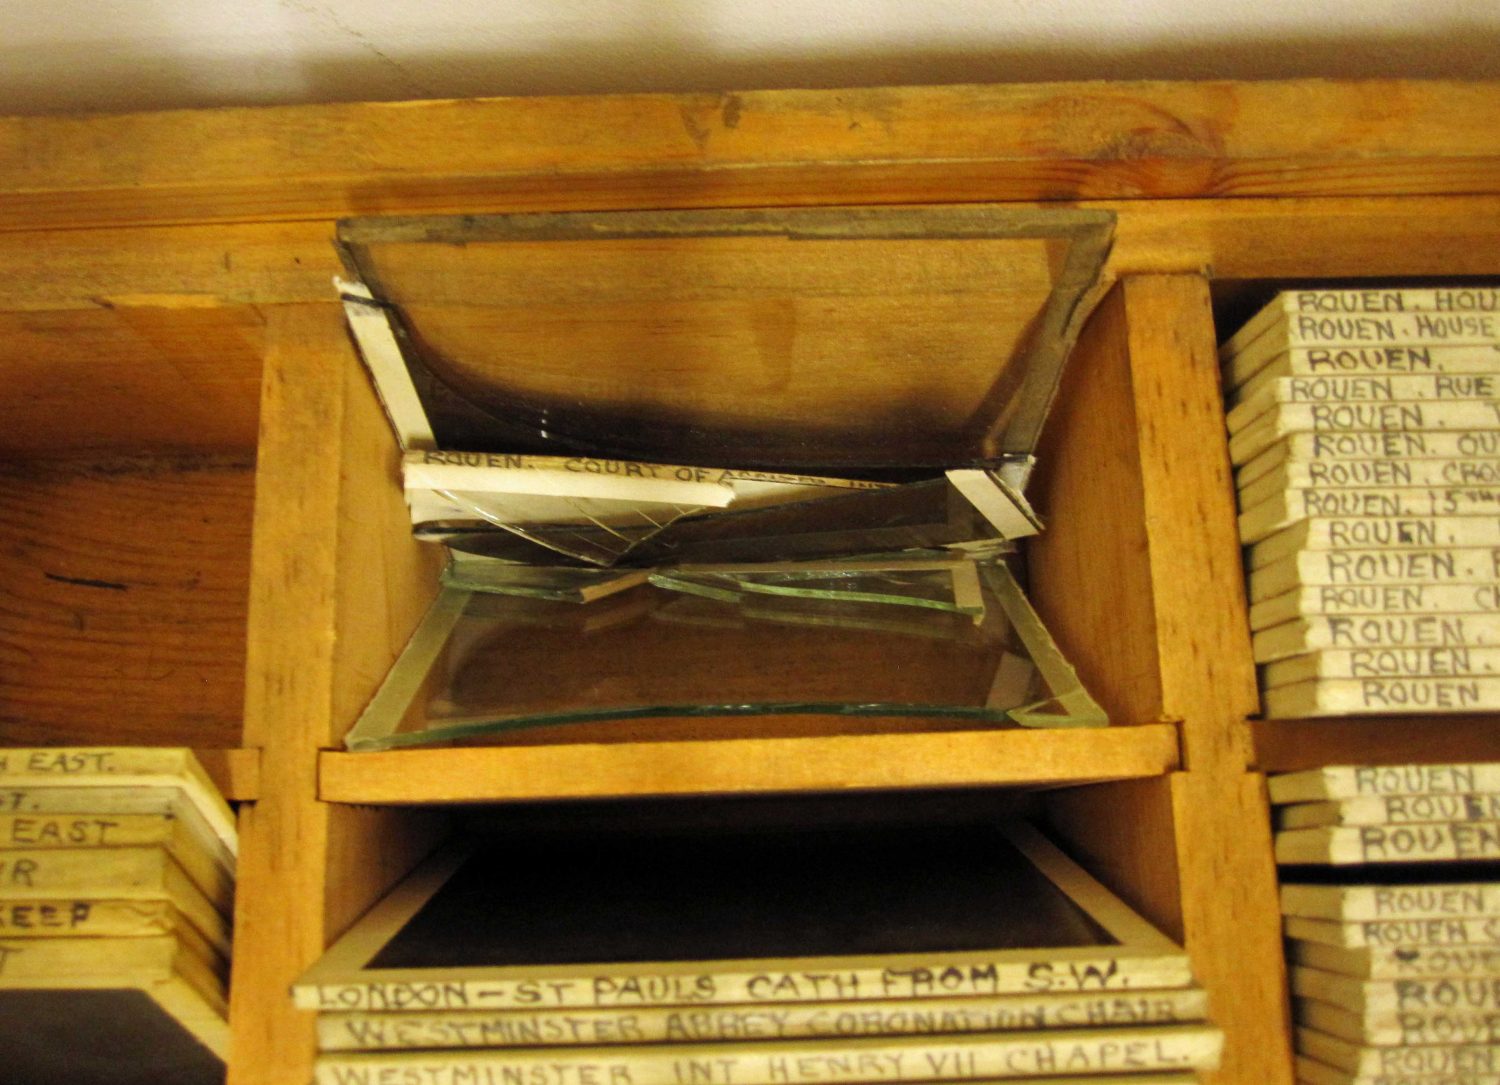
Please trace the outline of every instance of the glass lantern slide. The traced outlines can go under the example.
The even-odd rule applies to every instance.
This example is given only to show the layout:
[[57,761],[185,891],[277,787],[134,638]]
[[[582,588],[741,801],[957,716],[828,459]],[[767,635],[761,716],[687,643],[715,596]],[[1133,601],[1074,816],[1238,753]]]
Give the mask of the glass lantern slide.
[[351,281],[343,286],[353,321],[379,329],[385,361],[366,357],[373,371],[402,369],[402,403],[422,419],[423,447],[515,454],[587,456],[876,478],[870,471],[970,466],[1033,451],[1065,358],[1100,290],[1115,217],[1103,210],[948,207],[808,208],[356,218],[339,223],[337,245]]
[[445,586],[382,686],[345,739],[351,751],[494,740],[521,729],[604,720],[790,715],[951,719],[992,726],[1104,726],[1107,718],[1083,690],[1004,565],[974,566],[973,579],[929,567],[902,571],[894,567],[837,577],[824,571],[798,578],[785,571],[670,570],[662,584],[635,585],[598,598],[587,606],[557,599]]
[[685,517],[711,516],[732,509],[741,512],[889,488],[892,483],[825,477],[576,457],[555,457],[421,450],[406,453],[402,482],[415,529],[428,538],[489,530],[507,531],[578,560],[608,566]]
[[[629,547],[613,526],[586,524],[495,524],[487,531],[417,532],[417,537],[445,541],[452,549],[523,563],[568,564],[568,558],[589,565],[617,564],[651,568],[669,564],[812,560],[999,541],[995,529],[945,477],[876,490],[868,490],[765,508],[729,509],[710,516],[681,518],[663,529],[631,539]],[[615,551],[613,560],[600,560],[598,554]]]

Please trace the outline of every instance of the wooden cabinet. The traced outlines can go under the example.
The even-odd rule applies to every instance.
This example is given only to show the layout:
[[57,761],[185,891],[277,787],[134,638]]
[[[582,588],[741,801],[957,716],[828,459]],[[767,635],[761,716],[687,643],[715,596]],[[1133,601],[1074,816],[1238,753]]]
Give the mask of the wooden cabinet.
[[[1285,283],[1363,278],[1500,278],[1500,85],[1309,82],[1250,84],[1095,84],[502,100],[0,120],[0,476],[0,732],[8,742],[165,742],[201,747],[240,807],[243,843],[231,1012],[235,1085],[307,1080],[313,1025],[287,998],[288,983],[443,834],[446,804],[598,797],[960,789],[1018,794],[1091,869],[1188,948],[1229,1041],[1221,1081],[1290,1083],[1289,1029],[1263,771],[1330,762],[1500,756],[1498,718],[1259,722],[1214,351],[1217,327]],[[347,214],[982,201],[1109,208],[1119,216],[1105,295],[1076,349],[1046,434],[1035,492],[1050,527],[1027,554],[1033,600],[1114,723],[1096,731],[790,729],[716,737],[712,723],[624,740],[552,738],[507,746],[348,754],[339,742],[435,591],[435,554],[413,543],[396,481],[396,448],[350,346],[333,290],[332,220]]]

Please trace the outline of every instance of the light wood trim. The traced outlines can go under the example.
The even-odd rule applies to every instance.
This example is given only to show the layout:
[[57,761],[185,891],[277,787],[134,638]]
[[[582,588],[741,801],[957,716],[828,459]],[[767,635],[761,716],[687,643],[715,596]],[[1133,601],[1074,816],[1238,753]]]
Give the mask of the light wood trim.
[[260,750],[234,748],[230,749],[198,749],[194,751],[205,770],[225,799],[232,802],[256,801],[260,793]]
[[1250,1082],[1268,1085],[1291,1085],[1293,1078],[1290,1017],[1268,803],[1263,776],[1198,770],[1172,775],[1172,815],[1178,846],[1185,942],[1197,977],[1209,994],[1210,1019],[1225,1030],[1226,1043],[1220,1070],[1204,1077],[1210,1085],[1239,1085]]
[[1500,83],[1303,81],[1250,83],[1075,83],[435,101],[0,119],[0,228],[325,218],[354,214],[465,212],[486,209],[733,206],[760,203],[906,202],[1196,196],[1351,195],[1494,192],[1500,179],[1500,138],[1491,121],[1500,109]]
[[1066,369],[1037,454],[1037,467],[1027,493],[1048,527],[1028,546],[1029,598],[1064,655],[1076,669],[1080,681],[1112,720],[1169,719],[1161,689],[1161,652],[1148,556],[1150,542],[1141,472],[1138,426],[1132,386],[1125,309],[1118,287],[1101,304],[1087,324]]
[[1142,273],[1206,271],[1215,279],[1292,279],[1492,275],[1500,271],[1500,202],[1488,196],[1337,199],[1199,200],[1138,201],[1108,205],[1120,210],[1115,246],[1105,272],[1110,278]]
[[[46,439],[70,450],[160,447],[172,451],[249,447],[256,431],[261,306],[331,302],[338,263],[332,247],[333,223],[327,221],[138,229],[61,230],[0,233],[0,329],[23,330],[1,338],[0,367],[16,366],[60,391],[43,405],[13,411],[6,437],[17,449]],[[1500,203],[1488,196],[1293,200],[1138,200],[1089,205],[1121,216],[1105,278],[1131,273],[1211,270],[1219,278],[1500,275]],[[85,427],[72,426],[78,408],[65,389],[91,385],[120,391],[95,399]]]
[[434,819],[385,811],[338,809],[316,801],[317,749],[332,743],[353,716],[347,705],[367,695],[385,661],[360,658],[361,651],[379,653],[394,631],[382,624],[350,620],[357,597],[373,608],[380,604],[369,583],[352,574],[385,573],[385,566],[340,564],[369,554],[358,547],[380,546],[384,536],[369,528],[362,487],[342,477],[346,459],[361,458],[366,472],[385,468],[359,438],[376,431],[366,415],[379,412],[354,360],[337,304],[282,308],[270,314],[257,478],[247,664],[245,743],[260,752],[261,786],[258,800],[243,807],[236,917],[236,950],[230,1000],[230,1085],[267,1085],[310,1080],[315,1044],[312,1016],[292,1008],[289,985],[339,931],[426,851],[435,829]]
[[1288,1040],[1289,1020],[1275,871],[1270,852],[1270,825],[1262,778],[1253,775],[1209,773],[1203,770],[1052,792],[1043,797],[1051,824],[1090,871],[1189,950],[1196,977],[1209,993],[1210,1019],[1227,1031],[1223,1065],[1213,1081],[1234,1085],[1249,1082],[1290,1085],[1292,1072]]
[[1270,853],[1268,808],[1261,778],[1244,774],[1250,758],[1243,718],[1258,707],[1216,352],[1207,281],[1198,275],[1136,276],[1121,280],[1113,298],[1123,319],[1135,419],[1154,624],[1158,647],[1160,695],[1164,712],[1182,719],[1184,772],[1173,779],[1173,817],[1183,895],[1183,924],[1186,942],[1227,1040],[1219,1081],[1287,1082],[1291,1077],[1275,866]]
[[1327,765],[1352,763],[1382,765],[1472,761],[1500,757],[1500,714],[1432,717],[1347,717],[1304,720],[1249,721],[1248,727],[1254,747],[1255,766],[1264,773],[1298,771]]
[[[859,203],[1065,200],[1122,213],[1106,276],[1205,271],[1220,279],[1491,275],[1500,272],[1500,84],[1302,82],[1253,84],[1093,84],[414,103],[101,117],[0,119],[0,312],[54,314],[47,338],[82,383],[107,370],[87,349],[99,313],[118,306],[118,324],[183,342],[205,327],[202,350],[223,361],[236,314],[194,317],[193,308],[332,302],[332,219],[338,215]],[[348,722],[424,589],[413,546],[382,553],[394,537],[387,485],[377,416],[368,417],[340,331],[311,311],[269,315],[272,361],[266,379],[250,632],[247,747],[227,754],[233,779],[261,766],[244,809],[232,1082],[307,1080],[312,1033],[286,1003],[287,979],[426,845],[432,825],[416,814],[319,805],[317,785],[355,797],[447,789],[399,777],[461,768],[454,792],[480,798],[573,794],[603,764],[610,793],[659,793],[663,774],[696,788],[927,786],[971,773],[985,782],[1085,780],[1084,770],[1143,775],[1049,803],[1055,821],[1074,825],[1120,798],[1170,830],[1182,892],[1142,885],[1159,915],[1181,907],[1180,926],[1231,1040],[1222,1081],[1286,1082],[1287,1017],[1266,887],[1274,884],[1264,794],[1235,764],[1245,723],[1180,675],[1192,647],[1162,636],[1172,616],[1131,610],[1122,621],[1151,645],[1131,650],[1115,684],[1154,708],[1126,719],[1186,718],[1192,772],[1152,778],[1177,762],[1171,725],[1017,736],[972,767],[963,761],[972,733],[938,757],[944,734],[751,740],[767,757],[737,764],[746,742],[715,743],[702,773],[692,743],[317,755]],[[1495,742],[1491,716],[1432,728],[1358,720],[1252,723],[1256,765],[1292,769],[1314,761],[1469,756]],[[1131,519],[1186,482],[1158,465],[1130,490],[1094,499],[1125,570],[1171,576],[1169,521],[1131,532]],[[1117,359],[1128,374],[1148,338],[1167,366],[1140,363],[1138,378],[1157,380],[1197,352],[1139,324],[1162,303],[1126,304]],[[1116,860],[1107,882],[1150,882],[1146,828],[1079,839]],[[1102,416],[1126,421],[1131,439],[1172,415],[1173,400],[1159,387]],[[256,405],[225,396],[224,434],[253,433]],[[1104,464],[1119,445],[1078,433],[1069,453]],[[937,761],[881,766],[886,751],[920,747]],[[1145,599],[1152,611],[1188,605],[1169,588]],[[1169,323],[1202,342],[1202,315],[1182,326],[1165,303]],[[378,604],[374,623],[348,622],[370,598]],[[1074,764],[1060,752],[1105,743]],[[1148,287],[1183,298],[1200,287]],[[796,755],[822,749],[810,771]],[[543,767],[535,787],[520,769]]]
[[[1181,892],[1180,928],[1210,998],[1213,1019],[1227,1031],[1224,1067],[1217,1081],[1290,1082],[1275,867],[1270,858],[1269,812],[1256,778],[1244,774],[1250,755],[1243,720],[1257,705],[1207,282],[1196,275],[1145,275],[1123,278],[1096,311],[1079,342],[1039,463],[1037,489],[1044,513],[1055,509],[1053,528],[1032,544],[1033,597],[1089,687],[1112,715],[1135,719],[1151,713],[1181,720],[1186,772],[1173,776],[1170,814]],[[1089,826],[1111,788],[1091,797],[1060,796],[1048,803],[1066,833],[1095,850],[1130,849],[1112,864],[1122,889],[1143,899],[1168,920],[1178,918],[1139,871],[1153,850],[1140,839]],[[1160,797],[1121,790],[1161,823]]]
[[968,786],[1026,783],[1046,785],[1159,774],[1176,766],[1176,729],[1167,723],[1093,729],[1019,730],[732,740],[415,750],[380,753],[323,753],[321,763],[321,797],[328,802],[369,803],[466,802],[530,799]]
[[1240,720],[1258,708],[1235,516],[1232,475],[1224,435],[1224,413],[1207,281],[1199,276],[1137,276],[1123,280],[1119,292],[1126,313],[1133,396],[1135,400],[1149,562],[1158,641],[1164,713],[1182,719],[1185,768],[1238,773],[1250,759]]
[[297,988],[316,987],[325,983],[359,982],[359,976],[392,938],[414,917],[461,868],[472,852],[472,842],[462,841],[445,844],[398,884],[337,939],[297,981]]
[[228,1082],[244,1085],[309,1079],[314,1041],[312,1017],[294,1011],[284,993],[299,967],[322,950],[326,939],[322,916],[328,829],[326,814],[315,805],[314,750],[324,743],[330,726],[334,613],[331,573],[336,537],[330,526],[338,498],[338,472],[329,468],[329,451],[336,453],[342,413],[341,383],[330,323],[319,309],[284,309],[268,328],[252,557],[244,743],[261,751],[262,795],[242,810],[235,957],[230,996],[231,1056]]
[[1182,948],[1132,909],[1129,905],[1057,848],[1027,823],[1020,822],[1006,830],[1013,844],[1076,905],[1123,946],[1169,956],[1180,956]]

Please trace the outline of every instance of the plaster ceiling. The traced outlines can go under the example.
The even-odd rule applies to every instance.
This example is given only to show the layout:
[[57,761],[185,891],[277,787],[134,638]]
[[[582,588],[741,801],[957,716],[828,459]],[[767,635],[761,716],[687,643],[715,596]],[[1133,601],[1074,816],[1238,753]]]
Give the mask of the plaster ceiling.
[[450,0],[446,4],[403,0],[0,0],[0,113],[106,111],[255,104],[555,93],[1123,78],[1270,78],[1300,76],[1395,76],[1481,78],[1500,76],[1500,3],[1495,0],[1331,0],[1320,5],[1297,0],[1210,4],[1195,0],[692,0]]

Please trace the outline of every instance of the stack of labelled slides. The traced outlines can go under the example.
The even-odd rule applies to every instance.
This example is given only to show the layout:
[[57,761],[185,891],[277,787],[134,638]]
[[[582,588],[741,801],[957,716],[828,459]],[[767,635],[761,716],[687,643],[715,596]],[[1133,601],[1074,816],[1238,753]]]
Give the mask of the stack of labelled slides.
[[233,813],[189,750],[134,748],[0,749],[0,1035],[4,1036],[6,1080],[132,1083],[158,1081],[196,1085],[222,1081],[227,1043],[226,1003],[237,843]]

